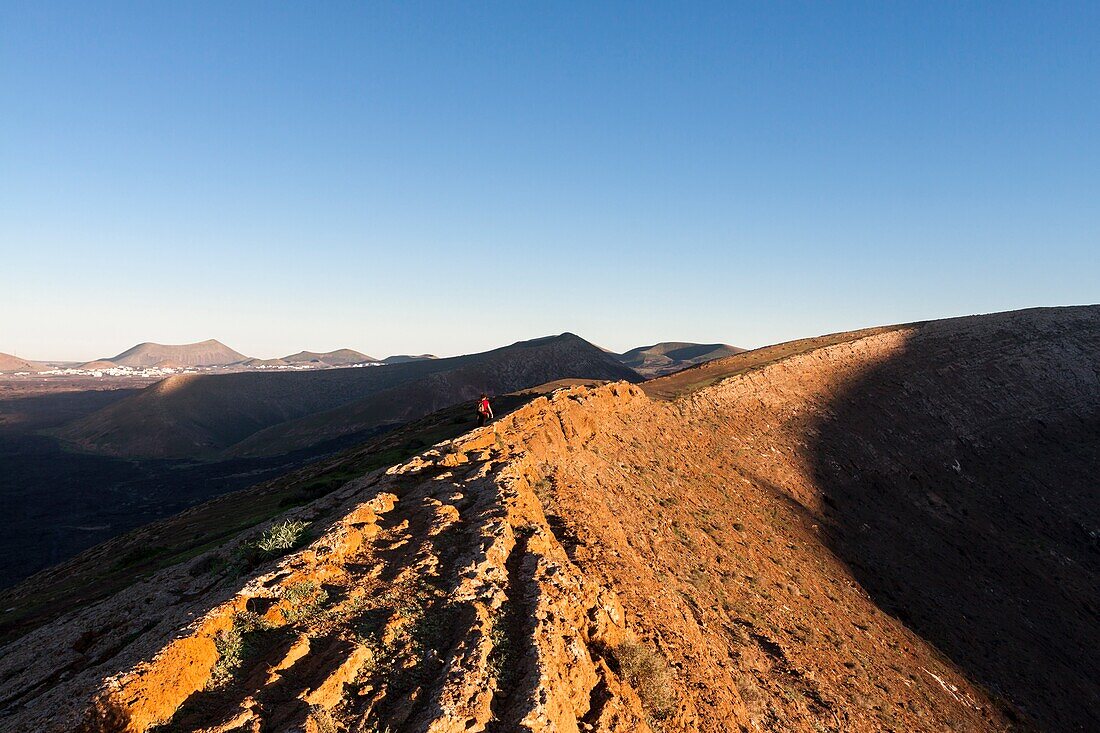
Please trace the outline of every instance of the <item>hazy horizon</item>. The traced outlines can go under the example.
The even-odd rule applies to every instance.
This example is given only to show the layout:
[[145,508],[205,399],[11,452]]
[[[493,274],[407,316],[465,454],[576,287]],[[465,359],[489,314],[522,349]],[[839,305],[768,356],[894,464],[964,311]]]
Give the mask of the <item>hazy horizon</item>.
[[[216,336],[184,342],[173,342],[145,339],[134,341],[127,346],[112,352],[93,357],[59,358],[39,358],[32,354],[22,354],[0,350],[0,353],[5,353],[32,361],[63,362],[89,362],[95,360],[112,358],[131,348],[146,343],[174,346],[195,344],[212,339],[248,357],[270,359],[285,357],[304,351],[316,353],[328,353],[342,349],[351,349],[380,359],[400,355],[410,355],[414,356],[428,354],[439,357],[448,357],[474,353],[506,346],[519,341],[526,341],[572,333],[599,346],[621,353],[643,346],[653,345],[657,343],[683,340],[674,338],[653,340],[622,348],[613,348],[586,338],[583,334],[570,328],[553,334],[534,334],[507,342],[448,353],[441,353],[430,349],[417,351],[385,351],[346,345],[334,346],[327,348],[296,348],[278,353],[254,354],[238,348],[232,343]],[[711,340],[696,343],[725,343]]]
[[[627,346],[610,345],[602,341],[592,339],[575,329],[567,329],[553,333],[531,334],[505,342],[490,344],[452,352],[428,349],[405,351],[385,351],[345,344],[322,348],[294,348],[276,353],[253,353],[236,347],[235,343],[213,336],[207,338],[176,342],[142,339],[110,353],[92,357],[60,358],[39,358],[34,355],[0,351],[32,361],[61,362],[89,362],[95,360],[112,358],[131,348],[146,343],[153,343],[161,345],[190,345],[212,339],[248,357],[266,359],[280,358],[301,352],[328,353],[342,349],[351,349],[381,359],[392,356],[429,354],[442,358],[477,353],[507,346],[513,343],[572,333],[595,345],[617,353],[623,353],[639,347],[686,340],[676,337],[650,339]],[[769,346],[791,340],[879,326],[885,326],[936,319],[913,319],[888,323],[870,323],[816,333],[807,333],[778,340],[748,345],[715,339],[700,339],[691,342],[703,344],[725,344],[742,348],[753,349]],[[1068,303],[1049,306],[1029,306],[1021,309],[1068,307],[1098,305],[1094,303]],[[945,315],[941,318],[964,317],[978,315],[989,315],[994,312]]]
[[316,6],[9,3],[0,10],[0,199],[0,351],[30,359],[80,361],[114,355],[142,341],[176,344],[215,338],[243,353],[264,358],[347,347],[380,357],[397,353],[465,354],[567,330],[616,352],[665,339],[753,346],[869,326],[1041,306],[1100,302],[1100,45],[1100,4],[823,4],[457,5],[335,3]]

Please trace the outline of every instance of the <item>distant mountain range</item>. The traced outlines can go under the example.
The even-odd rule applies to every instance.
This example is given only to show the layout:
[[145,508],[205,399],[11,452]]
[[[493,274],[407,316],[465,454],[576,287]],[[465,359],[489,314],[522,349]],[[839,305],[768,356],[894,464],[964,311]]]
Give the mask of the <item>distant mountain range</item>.
[[[238,365],[245,369],[301,366],[336,367],[367,363],[397,364],[438,359],[434,354],[413,355],[399,354],[381,359],[347,348],[326,352],[303,351],[279,358],[263,359],[249,357],[214,339],[190,344],[170,345],[145,342],[114,356],[80,364],[81,369],[103,370],[118,366],[137,368],[168,367],[221,367]],[[641,346],[620,354],[610,354],[622,363],[646,377],[662,376],[694,365],[739,353],[745,350],[726,344],[701,344],[686,342],[661,342],[647,346]],[[52,368],[56,363],[30,361],[0,352],[0,372],[37,372]]]
[[373,357],[351,349],[343,349],[327,352],[303,351],[277,359],[260,359],[249,357],[236,351],[216,340],[212,339],[202,342],[180,345],[164,345],[152,343],[142,343],[114,357],[93,362],[99,369],[114,365],[136,367],[155,367],[159,366],[184,367],[205,367],[239,365],[247,367],[262,367],[300,365],[309,365],[334,367],[360,363],[369,363],[379,361]]
[[101,371],[119,367],[138,369],[154,368],[223,367],[239,367],[243,369],[283,367],[338,367],[368,363],[397,364],[438,358],[433,355],[395,355],[380,359],[348,348],[325,352],[303,351],[279,358],[261,359],[247,356],[214,339],[190,344],[168,345],[149,342],[139,344],[117,355],[86,362],[51,362],[31,361],[0,352],[0,373],[31,372],[35,373],[56,368],[73,368],[88,371]]
[[705,362],[743,352],[745,349],[725,344],[700,344],[684,342],[662,342],[648,346],[638,347],[617,356],[620,361],[646,377],[663,376]]
[[214,458],[242,455],[272,455],[308,447],[330,439],[400,424],[462,401],[474,401],[480,393],[502,394],[565,378],[642,381],[639,375],[613,357],[577,336],[568,334],[522,342],[484,353],[439,359],[418,359],[376,368],[174,375],[59,429],[58,436],[83,450],[117,456],[153,458]]
[[[380,359],[352,349],[342,349],[326,352],[303,351],[279,358],[265,359],[249,357],[214,339],[191,344],[167,345],[148,342],[137,345],[115,356],[80,364],[78,369],[100,371],[120,366],[142,368],[238,367],[242,370],[313,367],[326,368],[375,363],[394,365],[439,359],[433,354],[408,355],[400,354]],[[739,353],[745,349],[725,344],[700,344],[685,342],[663,342],[639,347],[620,354],[608,353],[620,362],[647,378],[666,375],[705,362]],[[39,362],[26,360],[7,354],[0,354],[0,372],[40,372],[59,366],[77,367],[77,363]]]

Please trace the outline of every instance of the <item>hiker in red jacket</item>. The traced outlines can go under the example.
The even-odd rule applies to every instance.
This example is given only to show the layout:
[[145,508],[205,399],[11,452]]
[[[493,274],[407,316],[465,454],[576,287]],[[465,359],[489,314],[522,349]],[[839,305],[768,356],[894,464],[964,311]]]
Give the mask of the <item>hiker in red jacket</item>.
[[484,426],[489,420],[494,418],[487,394],[482,393],[477,409],[478,417],[478,427]]

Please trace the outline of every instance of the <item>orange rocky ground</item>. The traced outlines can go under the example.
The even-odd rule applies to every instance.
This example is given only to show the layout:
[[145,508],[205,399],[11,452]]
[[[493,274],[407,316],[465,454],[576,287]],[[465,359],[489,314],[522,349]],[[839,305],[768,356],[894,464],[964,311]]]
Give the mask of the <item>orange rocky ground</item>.
[[[1087,652],[1097,637],[1096,498],[1082,487],[1096,461],[1100,311],[1087,308],[1016,313],[862,332],[785,350],[775,359],[750,352],[726,359],[724,378],[711,366],[701,388],[690,372],[638,386],[571,387],[532,402],[489,427],[435,447],[403,464],[364,476],[285,516],[312,523],[313,541],[278,560],[241,565],[251,535],[31,632],[3,649],[0,682],[4,731],[192,731],[971,731],[1096,729],[1097,675]],[[1008,510],[1026,488],[1052,507],[1030,525]],[[997,454],[1015,478],[987,473],[977,459]],[[982,632],[1003,627],[1005,644],[999,647]],[[1058,597],[1039,596],[1056,582]]]

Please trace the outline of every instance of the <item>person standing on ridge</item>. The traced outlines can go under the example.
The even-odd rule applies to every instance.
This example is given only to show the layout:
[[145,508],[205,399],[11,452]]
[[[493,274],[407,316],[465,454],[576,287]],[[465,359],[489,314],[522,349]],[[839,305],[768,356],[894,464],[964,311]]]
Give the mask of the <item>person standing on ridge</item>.
[[482,393],[477,409],[478,417],[478,427],[484,426],[489,420],[494,418],[487,394]]

